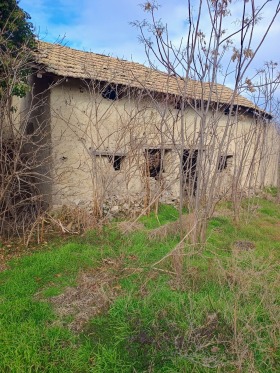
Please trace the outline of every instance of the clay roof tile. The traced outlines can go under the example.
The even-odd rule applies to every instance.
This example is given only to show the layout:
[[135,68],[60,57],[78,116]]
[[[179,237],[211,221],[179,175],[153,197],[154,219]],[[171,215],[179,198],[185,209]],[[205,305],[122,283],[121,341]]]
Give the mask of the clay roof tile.
[[257,110],[259,110],[254,103],[242,96],[234,94],[233,90],[221,84],[213,84],[211,89],[211,83],[203,83],[189,79],[187,81],[147,67],[141,64],[90,52],[81,51],[57,44],[38,41],[38,48],[36,54],[36,62],[43,66],[46,71],[62,77],[68,77],[84,79],[93,79],[120,84],[137,88],[147,88],[155,92],[159,92],[173,94],[179,96],[185,96],[190,99],[201,99],[203,90],[203,97],[207,100],[224,104],[229,104],[234,96],[233,104]]

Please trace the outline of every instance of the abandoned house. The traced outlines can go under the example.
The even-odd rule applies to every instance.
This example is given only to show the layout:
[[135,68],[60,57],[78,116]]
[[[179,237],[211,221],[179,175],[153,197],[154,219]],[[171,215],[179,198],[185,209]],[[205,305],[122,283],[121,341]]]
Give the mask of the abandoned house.
[[[238,95],[234,95],[232,90],[222,85],[202,83],[191,80],[186,81],[132,62],[97,54],[75,50],[62,45],[39,42],[30,93],[17,104],[22,108],[17,111],[18,121],[35,146],[40,146],[40,162],[38,170],[42,176],[39,187],[45,201],[53,208],[65,205],[85,206],[114,213],[140,208],[144,204],[158,198],[167,203],[177,203],[182,185],[185,196],[194,195],[198,185],[198,171],[203,169],[199,176],[207,187],[211,176],[216,180],[217,195],[223,196],[230,192],[233,183],[248,190],[269,185],[277,185],[277,140],[270,123],[271,117],[258,109],[250,100]],[[208,102],[209,107],[205,116],[205,106]]]

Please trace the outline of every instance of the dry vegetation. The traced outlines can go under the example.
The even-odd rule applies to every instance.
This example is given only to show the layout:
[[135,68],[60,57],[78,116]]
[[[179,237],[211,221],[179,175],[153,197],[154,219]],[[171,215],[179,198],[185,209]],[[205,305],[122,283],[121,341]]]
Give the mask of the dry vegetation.
[[[270,198],[243,199],[245,195],[254,194],[262,187],[271,157],[276,156],[279,149],[279,137],[267,137],[268,128],[277,131],[266,114],[272,101],[271,90],[279,85],[279,74],[276,80],[268,73],[276,67],[273,63],[267,65],[258,92],[265,100],[264,110],[254,114],[257,125],[240,134],[234,133],[241,117],[234,99],[243,90],[251,91],[255,88],[245,73],[255,55],[251,49],[251,44],[261,45],[264,39],[254,40],[255,21],[263,8],[255,8],[253,1],[244,3],[242,21],[236,31],[242,39],[239,48],[231,47],[231,35],[224,36],[222,25],[228,14],[229,1],[208,1],[212,40],[199,31],[202,7],[197,17],[190,12],[187,48],[174,48],[167,31],[156,19],[157,5],[147,2],[143,8],[151,17],[151,23],[137,23],[149,56],[153,55],[169,72],[168,78],[180,83],[182,90],[176,102],[176,113],[169,111],[170,97],[166,91],[166,102],[159,101],[157,94],[144,86],[139,95],[128,87],[121,93],[134,99],[133,113],[119,113],[119,126],[114,141],[115,149],[111,152],[97,150],[101,143],[110,143],[110,135],[99,130],[109,119],[111,110],[117,110],[117,103],[113,99],[101,120],[99,109],[111,84],[98,81],[96,76],[84,81],[82,87],[92,98],[89,112],[95,111],[95,116],[86,114],[86,129],[82,135],[92,146],[81,145],[87,157],[83,177],[91,177],[89,187],[93,197],[91,209],[63,207],[58,214],[48,212],[46,187],[50,181],[51,160],[48,121],[40,117],[45,98],[59,81],[42,92],[32,89],[27,93],[32,104],[24,113],[17,113],[13,104],[13,74],[18,76],[29,67],[30,57],[19,48],[19,64],[15,65],[17,58],[9,56],[9,48],[0,48],[2,61],[9,58],[5,74],[1,76],[0,109],[0,232],[4,237],[20,236],[22,242],[2,240],[0,250],[0,312],[0,370],[4,372],[46,371],[51,372],[198,372],[244,372],[275,373],[279,371],[279,222],[280,218],[275,189],[266,190]],[[130,222],[114,222],[106,225],[106,198],[114,200],[112,185],[118,182],[114,173],[103,173],[109,168],[118,171],[123,144],[130,149],[126,171],[124,193],[129,192],[129,183],[139,171],[143,182],[141,196],[143,204]],[[162,157],[167,136],[176,151],[180,188],[179,209],[158,203],[169,185],[164,184]],[[230,70],[236,71],[234,91],[227,104],[213,98],[222,57],[229,53],[224,83]],[[146,118],[147,133],[134,139],[131,134],[136,131],[143,132],[142,123],[146,113],[142,103],[146,100],[160,116],[160,127],[155,121],[157,149],[146,149],[149,140],[150,118]],[[230,183],[222,194],[217,195],[220,181],[220,160],[225,166],[231,141],[240,143],[244,144],[234,159]],[[211,87],[206,95],[191,100],[186,94],[190,80],[195,78],[200,89],[207,80]],[[58,111],[55,115],[71,133],[78,129]],[[188,110],[195,114],[194,128],[187,134]],[[267,26],[267,33],[280,10],[278,4]],[[160,171],[154,178],[151,163],[160,161]],[[57,171],[75,173],[74,165]],[[79,107],[73,104],[68,113],[74,116]],[[172,131],[175,125],[179,127],[179,140]],[[223,129],[217,125],[226,112]],[[74,181],[79,195],[81,178]],[[150,43],[149,34],[154,38],[155,44]],[[178,65],[183,71],[182,76],[178,74]],[[65,133],[56,139],[59,144]],[[22,244],[31,248],[22,250]],[[40,126],[33,125],[38,119]],[[183,213],[186,204],[188,213]]]
[[[172,232],[159,240],[148,236],[164,223],[172,227],[179,214],[175,209],[169,206],[160,206],[158,214],[142,218],[136,230],[127,233],[128,223],[114,223],[98,231],[89,232],[83,237],[69,238],[67,243],[50,243],[33,253],[10,262],[10,268],[0,274],[2,302],[0,308],[2,312],[0,366],[3,371],[24,371],[31,365],[40,371],[111,372],[155,372],[168,371],[184,372],[188,371],[199,372],[219,371],[224,372],[277,372],[279,367],[279,218],[279,207],[273,202],[261,199],[242,202],[242,224],[236,226],[229,215],[219,215],[209,222],[206,245],[185,245],[179,270],[171,253],[180,241],[180,237]],[[248,206],[258,205],[257,213],[248,220],[247,216]],[[230,204],[219,206],[220,211],[231,211]],[[125,235],[119,231],[120,226],[125,229]]]
[[59,317],[63,318],[67,320],[71,319],[72,321],[67,323],[70,329],[79,333],[83,329],[90,319],[106,311],[110,305],[120,292],[120,288],[117,284],[116,279],[116,273],[110,273],[113,265],[114,271],[117,271],[116,263],[109,261],[109,267],[98,268],[98,271],[89,271],[81,274],[77,280],[77,286],[73,287],[67,287],[62,294],[50,298],[50,301]]

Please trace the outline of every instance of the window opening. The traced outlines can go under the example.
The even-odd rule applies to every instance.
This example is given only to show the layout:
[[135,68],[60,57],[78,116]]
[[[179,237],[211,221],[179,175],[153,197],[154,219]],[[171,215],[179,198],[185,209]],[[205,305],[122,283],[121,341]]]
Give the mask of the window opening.
[[125,154],[123,153],[115,153],[111,151],[105,150],[97,150],[90,148],[88,149],[90,150],[92,155],[95,156],[106,157],[108,160],[113,166],[114,170],[119,171],[121,168],[121,164],[124,158],[125,158]]
[[122,161],[124,158],[124,156],[116,155],[114,156],[113,156],[111,161],[113,165],[113,167],[115,171],[119,171],[121,169],[121,165]]
[[121,164],[125,156],[119,155],[108,155],[108,159],[111,164],[112,164],[115,171],[119,171],[121,168]]
[[196,170],[197,168],[197,164],[198,150],[189,150],[185,149],[183,153],[183,157],[182,161],[183,165],[183,172],[187,189],[191,188],[192,194],[195,195],[195,192],[197,188],[197,174]]
[[161,149],[146,149],[145,154],[146,160],[146,164],[147,172],[148,176],[153,177],[157,179],[161,171],[165,171],[161,169],[162,165],[161,158]]
[[233,157],[232,155],[224,155],[220,156],[218,167],[218,171],[222,172],[224,170],[228,168],[230,161]]
[[176,101],[175,102],[175,106],[174,104],[175,109],[179,110],[179,112],[182,108],[182,100],[180,99]]
[[117,86],[115,85],[109,84],[111,85],[108,85],[103,89],[101,95],[102,93],[103,98],[105,98],[111,100],[117,100],[119,98],[118,95]]
[[28,122],[26,128],[26,135],[31,135],[35,132],[35,128],[33,123],[32,122]]
[[234,116],[236,113],[236,109],[235,105],[230,111],[230,106],[229,106],[227,107],[226,107],[224,111],[224,115],[229,115]]

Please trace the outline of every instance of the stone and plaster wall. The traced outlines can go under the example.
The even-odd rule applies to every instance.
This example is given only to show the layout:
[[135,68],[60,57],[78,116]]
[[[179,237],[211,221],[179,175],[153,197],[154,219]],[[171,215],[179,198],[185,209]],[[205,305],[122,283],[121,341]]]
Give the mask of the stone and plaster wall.
[[[103,205],[104,212],[123,213],[130,211],[140,211],[147,192],[146,187],[148,181],[150,198],[158,191],[158,183],[154,178],[145,176],[145,150],[151,148],[158,148],[161,142],[161,138],[158,129],[159,116],[146,98],[139,99],[127,96],[115,101],[104,99],[100,94],[81,87],[81,82],[74,80],[70,80],[54,88],[51,93],[51,108],[53,167],[54,182],[53,189],[53,206],[57,207],[66,204],[84,206],[94,209],[94,205],[96,201]],[[164,171],[163,176],[165,187],[163,198],[172,202],[178,198],[178,181],[179,159],[174,152],[168,149],[165,153],[163,160]],[[114,169],[114,160],[121,156],[120,169]]]
[[[101,208],[103,213],[115,215],[140,212],[147,199],[150,203],[161,190],[161,201],[178,205],[179,197],[181,123],[180,112],[171,105],[156,105],[151,98],[135,91],[124,90],[119,99],[111,100],[101,96],[102,85],[89,85],[77,79],[68,79],[53,87],[47,101],[47,107],[45,115],[49,115],[49,121],[51,137],[49,142],[52,159],[51,165],[52,175],[51,201],[53,208],[69,205],[85,207],[91,211]],[[250,189],[255,182],[261,187],[267,185],[276,185],[277,151],[278,144],[273,144],[277,140],[268,124],[266,128],[265,142],[261,139],[265,132],[260,123],[256,124],[252,115],[245,114],[230,118],[221,110],[208,113],[203,154],[204,162],[211,165],[207,168],[215,173],[217,193],[224,194],[229,193],[233,178],[239,179],[238,186]],[[198,136],[201,120],[193,109],[187,108],[184,115],[184,149],[199,149]],[[162,149],[162,176],[160,184],[154,177],[147,176],[147,172],[145,152],[149,149]],[[216,169],[218,157],[231,155],[226,168],[217,173]],[[121,158],[119,166],[117,157]]]

